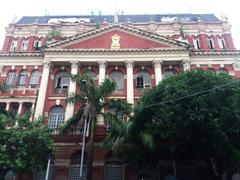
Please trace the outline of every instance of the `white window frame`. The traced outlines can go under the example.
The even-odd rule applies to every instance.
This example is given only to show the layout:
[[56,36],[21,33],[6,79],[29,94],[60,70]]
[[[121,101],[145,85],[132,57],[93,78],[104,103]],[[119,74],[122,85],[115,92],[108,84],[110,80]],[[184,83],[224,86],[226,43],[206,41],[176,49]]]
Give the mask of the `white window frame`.
[[29,42],[28,40],[23,40],[22,43],[21,47],[21,51],[27,51]]
[[226,47],[225,41],[223,37],[219,37],[218,40],[219,45],[220,49],[225,49]]
[[53,129],[55,129],[62,125],[64,123],[65,115],[65,111],[64,107],[60,106],[55,106],[53,107],[52,107],[49,113],[48,120],[48,128]]
[[61,71],[57,73],[55,80],[55,87],[54,85],[55,92],[58,92],[67,91],[69,87],[70,81],[70,74],[66,71]]
[[40,76],[40,72],[37,70],[36,70],[32,72],[30,79],[29,84],[31,87],[31,88],[35,88],[38,87]]
[[215,46],[214,41],[212,37],[209,37],[208,40],[208,45],[209,49],[215,49]]
[[20,88],[25,88],[27,85],[28,76],[28,72],[27,71],[24,71],[20,72],[20,73],[18,77],[17,87]]
[[18,41],[16,40],[14,40],[11,42],[10,51],[16,51],[17,49]]
[[193,44],[195,49],[200,49],[200,42],[199,38],[194,38],[193,40]]
[[7,75],[6,82],[5,80],[5,85],[6,85],[8,89],[12,89],[14,87],[16,80],[17,74],[16,76],[16,71],[9,71]]
[[[149,72],[145,71],[141,71],[137,73],[136,82],[136,88],[139,89],[147,89],[151,88],[151,76]],[[139,82],[142,77],[142,86],[139,86]]]
[[42,43],[41,39],[36,40],[34,42],[34,46],[35,50],[39,50],[42,46]]
[[115,90],[115,92],[123,92],[124,90],[124,76],[122,72],[120,71],[112,71],[109,75],[109,77],[110,79],[115,81],[117,86]]

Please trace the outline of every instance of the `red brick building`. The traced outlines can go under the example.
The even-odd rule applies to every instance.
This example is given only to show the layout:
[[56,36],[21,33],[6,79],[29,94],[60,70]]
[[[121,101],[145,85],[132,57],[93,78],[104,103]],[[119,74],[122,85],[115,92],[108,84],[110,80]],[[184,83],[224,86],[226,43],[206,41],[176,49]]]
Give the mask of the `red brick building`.
[[[68,120],[78,109],[77,105],[66,104],[65,100],[68,94],[76,91],[76,84],[70,81],[70,74],[89,72],[100,84],[106,77],[117,81],[118,87],[111,97],[124,99],[132,104],[141,97],[143,90],[154,86],[165,77],[175,75],[184,71],[195,69],[211,70],[217,73],[223,71],[236,78],[240,78],[240,51],[235,49],[231,33],[231,27],[226,18],[221,20],[211,14],[167,14],[165,15],[132,15],[110,16],[47,16],[23,17],[17,22],[9,25],[6,29],[6,35],[3,47],[0,53],[0,81],[12,87],[0,95],[0,107],[20,115],[31,109],[35,112],[34,118],[43,115],[47,117],[46,122],[50,128],[56,128]],[[107,132],[104,120],[100,118],[97,123],[95,138],[92,169],[92,179],[101,180],[120,179],[128,180],[138,179],[138,173],[101,148],[101,143]],[[52,167],[51,179],[57,180],[64,179],[77,179],[79,168],[81,144],[79,144],[79,134],[64,136],[54,135],[55,144],[54,161]],[[151,178],[163,178],[164,173],[155,175]],[[86,159],[88,152],[88,144],[85,155]]]

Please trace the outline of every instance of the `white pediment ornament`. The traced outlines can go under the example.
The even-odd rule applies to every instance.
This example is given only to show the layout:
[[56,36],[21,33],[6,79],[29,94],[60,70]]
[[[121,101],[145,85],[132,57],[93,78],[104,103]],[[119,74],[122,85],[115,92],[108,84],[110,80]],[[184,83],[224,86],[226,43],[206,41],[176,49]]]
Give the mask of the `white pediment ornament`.
[[238,59],[236,59],[234,63],[233,62],[232,66],[235,71],[240,71],[240,60]]

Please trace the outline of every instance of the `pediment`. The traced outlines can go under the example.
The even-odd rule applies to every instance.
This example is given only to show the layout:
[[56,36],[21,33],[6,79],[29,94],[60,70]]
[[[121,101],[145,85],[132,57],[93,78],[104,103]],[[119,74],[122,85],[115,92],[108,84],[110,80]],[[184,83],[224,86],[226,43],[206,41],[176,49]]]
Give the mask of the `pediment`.
[[49,45],[49,48],[64,49],[152,49],[157,48],[170,49],[175,48],[185,49],[188,44],[168,38],[146,31],[141,30],[136,28],[130,27],[123,25],[113,25],[99,29],[74,36],[62,41],[57,42]]

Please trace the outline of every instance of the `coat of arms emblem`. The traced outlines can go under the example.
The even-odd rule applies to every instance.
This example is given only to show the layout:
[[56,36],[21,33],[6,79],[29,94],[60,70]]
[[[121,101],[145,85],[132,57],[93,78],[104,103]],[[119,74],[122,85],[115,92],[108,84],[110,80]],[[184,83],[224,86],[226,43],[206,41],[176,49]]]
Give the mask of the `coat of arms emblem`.
[[111,48],[114,49],[119,49],[120,47],[120,42],[119,42],[121,37],[117,34],[114,34],[112,37],[112,41]]

